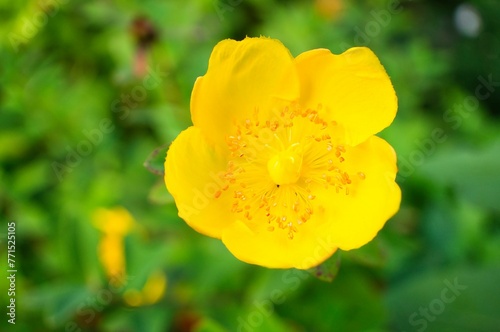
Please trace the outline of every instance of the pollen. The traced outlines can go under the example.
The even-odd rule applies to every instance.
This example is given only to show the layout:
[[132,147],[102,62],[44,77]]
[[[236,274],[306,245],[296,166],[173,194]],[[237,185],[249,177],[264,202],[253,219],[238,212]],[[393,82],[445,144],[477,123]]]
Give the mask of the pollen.
[[[349,195],[352,181],[350,175],[342,169],[348,147],[338,143],[339,139],[335,138],[337,122],[324,120],[320,113],[322,106],[318,105],[316,109],[302,108],[296,102],[270,114],[255,109],[252,116],[239,123],[234,123],[234,132],[225,139],[230,157],[226,170],[220,176],[225,185],[214,196],[216,200],[223,195],[231,195],[233,202],[231,211],[250,224],[261,223],[268,232],[283,231],[290,240],[294,239],[302,226],[310,221],[316,209],[316,191],[327,189],[335,193]],[[364,173],[358,172],[357,176],[364,180]]]

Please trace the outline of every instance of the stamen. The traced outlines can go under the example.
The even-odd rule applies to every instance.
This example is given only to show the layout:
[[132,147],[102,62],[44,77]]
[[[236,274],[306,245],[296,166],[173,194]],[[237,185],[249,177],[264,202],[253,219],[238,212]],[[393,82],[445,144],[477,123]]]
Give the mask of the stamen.
[[[349,148],[334,141],[332,137],[337,122],[323,120],[321,112],[323,106],[319,103],[316,109],[303,109],[295,102],[276,112],[271,118],[264,118],[258,109],[254,109],[253,115],[240,123],[235,123],[234,133],[225,139],[230,156],[226,170],[218,176],[225,183],[213,194],[216,200],[223,195],[231,195],[234,200],[231,211],[249,221],[253,224],[263,219],[267,221],[266,229],[271,232],[278,228],[286,231],[287,237],[292,240],[300,230],[300,226],[309,221],[314,213],[316,201],[315,191],[322,187],[337,193],[344,192],[349,196],[351,181],[349,174],[342,170],[342,164],[345,160],[344,155]],[[358,177],[365,180],[365,173],[357,172]]]

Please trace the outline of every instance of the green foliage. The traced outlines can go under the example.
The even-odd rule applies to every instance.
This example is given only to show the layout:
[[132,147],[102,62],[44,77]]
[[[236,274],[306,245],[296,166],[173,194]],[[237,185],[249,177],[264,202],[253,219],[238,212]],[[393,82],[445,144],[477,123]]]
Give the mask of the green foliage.
[[339,249],[328,259],[321,264],[315,267],[308,270],[307,271],[317,278],[324,281],[330,282],[334,280],[338,273],[340,268],[341,262],[341,255]]

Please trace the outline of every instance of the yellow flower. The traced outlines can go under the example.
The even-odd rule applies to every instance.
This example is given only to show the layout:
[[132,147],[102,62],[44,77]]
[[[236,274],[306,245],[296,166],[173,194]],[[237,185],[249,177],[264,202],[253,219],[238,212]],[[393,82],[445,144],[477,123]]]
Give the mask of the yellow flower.
[[127,290],[124,294],[124,299],[127,304],[131,306],[136,306],[149,305],[153,304],[157,302],[161,299],[164,294],[167,287],[167,279],[164,273],[158,271],[150,275],[146,283],[141,291],[133,289]]
[[109,209],[101,208],[95,211],[93,217],[93,221],[94,227],[100,230],[106,234],[112,234],[122,236],[126,235],[133,228],[135,223],[134,219],[127,209],[121,207],[114,207],[116,208]]
[[104,268],[109,279],[117,278],[120,279],[124,277],[125,273],[126,261],[124,251],[124,243],[123,238],[133,228],[135,221],[129,212],[125,209],[121,207],[117,207],[112,209],[106,209],[102,208],[97,210],[93,216],[93,225],[103,233],[98,246],[98,253],[99,259]]
[[397,98],[389,78],[376,56],[367,47],[352,48],[338,56],[325,49],[314,49],[293,58],[290,53],[278,40],[262,38],[247,38],[242,41],[224,40],[215,47],[210,58],[207,73],[196,81],[191,98],[191,114],[193,125],[179,135],[169,148],[165,163],[165,182],[177,205],[180,217],[200,233],[221,239],[230,252],[242,261],[273,268],[294,268],[305,269],[320,264],[339,248],[345,250],[357,248],[369,242],[399,208],[401,193],[394,179],[397,171],[395,152],[387,142],[373,135],[389,125],[394,119],[397,109]]

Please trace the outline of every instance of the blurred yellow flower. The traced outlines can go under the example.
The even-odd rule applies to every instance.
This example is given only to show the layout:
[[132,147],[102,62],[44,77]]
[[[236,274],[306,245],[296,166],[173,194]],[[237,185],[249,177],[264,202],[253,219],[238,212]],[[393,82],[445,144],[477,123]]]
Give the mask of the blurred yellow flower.
[[114,207],[116,208],[109,209],[101,208],[95,211],[93,218],[93,223],[95,227],[101,231],[106,234],[112,234],[119,235],[123,236],[129,233],[134,226],[135,222],[132,216],[129,211],[122,207]]
[[115,207],[117,208],[107,209],[101,208],[96,211],[93,216],[93,225],[103,233],[98,246],[98,255],[109,279],[116,278],[122,278],[126,272],[126,261],[124,253],[124,236],[128,234],[132,229],[135,223],[134,219],[128,211],[122,207]]
[[131,306],[135,306],[150,305],[155,303],[159,301],[162,297],[165,292],[167,285],[167,279],[164,273],[158,271],[152,274],[148,279],[141,292],[134,289],[127,290],[124,294],[124,299],[127,304]]
[[376,56],[366,47],[352,48],[338,56],[325,49],[314,49],[293,58],[290,53],[278,40],[262,38],[247,38],[242,41],[224,40],[215,47],[210,58],[207,73],[196,81],[191,98],[191,116],[194,125],[181,133],[169,148],[165,163],[165,182],[177,205],[180,215],[192,228],[211,237],[220,238],[229,250],[242,261],[273,268],[294,268],[305,269],[320,264],[339,248],[345,250],[357,248],[369,242],[399,208],[401,193],[394,179],[397,171],[395,152],[387,142],[373,135],[392,123],[397,110],[397,98],[389,78]]
[[125,270],[125,265],[124,248],[123,239],[121,236],[111,235],[103,235],[100,242],[98,246],[98,255],[102,265],[104,268],[109,279],[116,278],[124,275],[126,271]]

